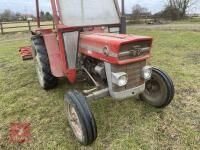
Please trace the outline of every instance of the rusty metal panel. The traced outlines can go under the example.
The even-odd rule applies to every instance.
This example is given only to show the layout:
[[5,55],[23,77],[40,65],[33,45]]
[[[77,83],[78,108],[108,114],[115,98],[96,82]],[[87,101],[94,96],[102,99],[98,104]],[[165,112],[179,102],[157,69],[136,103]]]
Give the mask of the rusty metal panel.
[[55,33],[50,33],[52,34],[45,34],[43,35],[46,47],[47,50],[50,63],[51,69],[52,74],[56,77],[63,77],[64,75],[63,71],[62,66],[61,58],[58,44],[57,40],[56,35]]
[[114,2],[114,0],[100,0],[102,1],[96,0],[59,0],[60,10],[61,19],[64,25],[71,26],[88,26],[103,25],[120,24],[119,14],[118,13],[117,8]]

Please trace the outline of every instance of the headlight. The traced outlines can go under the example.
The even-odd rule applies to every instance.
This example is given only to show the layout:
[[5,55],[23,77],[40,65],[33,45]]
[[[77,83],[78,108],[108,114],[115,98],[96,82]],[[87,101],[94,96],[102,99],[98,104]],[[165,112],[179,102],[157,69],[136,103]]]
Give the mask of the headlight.
[[122,72],[118,73],[112,73],[112,82],[117,85],[121,87],[126,85],[128,81],[128,78],[126,73],[125,72]]
[[146,80],[150,80],[152,75],[152,67],[148,66],[145,66],[142,70],[142,78]]

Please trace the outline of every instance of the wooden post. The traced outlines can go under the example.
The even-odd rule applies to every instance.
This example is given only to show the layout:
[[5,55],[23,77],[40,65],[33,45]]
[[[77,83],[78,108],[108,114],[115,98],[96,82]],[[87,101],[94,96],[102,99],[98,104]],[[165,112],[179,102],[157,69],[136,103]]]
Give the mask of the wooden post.
[[55,22],[53,20],[53,29],[55,29]]
[[3,22],[0,22],[1,34],[4,34],[3,27]]
[[29,19],[28,21],[28,26],[30,32],[31,30],[31,25]]

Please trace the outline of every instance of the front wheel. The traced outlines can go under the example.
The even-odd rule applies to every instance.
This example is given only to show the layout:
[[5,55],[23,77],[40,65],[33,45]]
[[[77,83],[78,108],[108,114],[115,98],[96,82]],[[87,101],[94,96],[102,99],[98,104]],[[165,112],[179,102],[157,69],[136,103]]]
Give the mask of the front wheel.
[[81,144],[86,146],[91,144],[96,140],[97,136],[97,129],[95,120],[93,115],[86,101],[86,98],[79,92],[75,90],[71,90],[73,91],[70,91],[66,94],[64,99],[65,105],[66,116],[68,120],[68,122],[73,131],[74,134],[77,139]]
[[170,104],[173,99],[174,95],[174,86],[172,81],[168,74],[158,69],[154,68],[153,67],[152,74],[152,78],[148,81],[146,82],[146,86],[145,91],[141,94],[139,95],[140,99],[146,102],[151,105],[156,107],[161,108],[165,107]]

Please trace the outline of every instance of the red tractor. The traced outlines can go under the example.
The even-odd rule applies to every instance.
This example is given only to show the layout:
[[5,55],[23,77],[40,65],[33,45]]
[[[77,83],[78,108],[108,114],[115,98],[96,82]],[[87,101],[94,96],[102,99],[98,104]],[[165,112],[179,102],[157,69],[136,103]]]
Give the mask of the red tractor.
[[[87,100],[94,100],[109,96],[116,100],[123,100],[129,98],[137,97],[155,107],[162,108],[170,104],[174,96],[174,88],[173,83],[168,74],[158,69],[147,65],[147,59],[151,57],[152,38],[146,36],[126,35],[125,25],[126,21],[124,15],[124,1],[122,0],[122,12],[117,0],[67,0],[51,0],[51,4],[53,12],[53,17],[55,25],[55,29],[45,29],[39,28],[32,31],[32,43],[33,55],[40,85],[46,90],[55,88],[58,82],[58,78],[65,76],[71,84],[75,84],[78,78],[84,78],[95,84],[91,89],[86,89],[81,92],[75,90],[71,90],[66,93],[64,97],[64,101],[66,112],[66,116],[75,136],[80,143],[84,145],[88,145],[94,142],[97,137],[97,129],[94,117],[88,105]],[[37,8],[37,14],[39,13],[38,0],[36,0]],[[40,26],[39,15],[38,15],[38,26]]]

